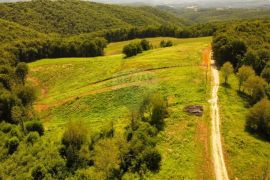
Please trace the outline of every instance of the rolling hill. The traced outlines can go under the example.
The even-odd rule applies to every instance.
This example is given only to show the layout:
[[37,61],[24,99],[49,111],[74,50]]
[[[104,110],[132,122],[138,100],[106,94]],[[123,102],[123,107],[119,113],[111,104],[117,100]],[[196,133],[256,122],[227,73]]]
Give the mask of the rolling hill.
[[19,24],[8,21],[1,19],[0,20],[0,42],[1,44],[4,43],[15,41],[19,39],[21,39],[19,40],[26,39],[41,38],[45,37],[45,34],[41,33],[29,28],[19,25]]
[[107,29],[124,28],[136,26],[137,27],[154,26],[166,24],[182,25],[181,19],[163,11],[157,10],[151,7],[131,7],[116,5],[108,5],[84,1],[68,0],[51,1],[49,0],[42,0],[38,1],[23,2],[11,3],[0,3],[0,18],[17,23],[24,26],[34,29],[40,32],[51,33],[71,34],[75,34],[98,31]]

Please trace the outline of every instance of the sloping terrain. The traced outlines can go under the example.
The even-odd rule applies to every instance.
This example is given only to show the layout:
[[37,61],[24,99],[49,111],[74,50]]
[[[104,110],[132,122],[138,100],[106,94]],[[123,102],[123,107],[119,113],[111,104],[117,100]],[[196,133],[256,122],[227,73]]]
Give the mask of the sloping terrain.
[[[90,125],[87,127],[93,131],[97,131],[107,122],[114,121],[117,133],[121,133],[129,121],[130,109],[137,106],[145,95],[153,92],[157,92],[167,97],[169,104],[170,117],[166,121],[166,125],[165,129],[159,137],[158,148],[162,155],[162,163],[161,170],[156,174],[148,174],[146,178],[153,179],[167,179],[171,178],[178,179],[184,178],[191,179],[208,179],[213,177],[210,151],[209,130],[210,116],[208,100],[209,96],[210,81],[208,77],[206,82],[206,75],[209,70],[203,62],[202,54],[210,45],[211,38],[199,38],[197,39],[172,39],[177,45],[171,48],[155,49],[143,53],[135,57],[124,59],[122,54],[117,54],[117,48],[109,46],[106,52],[113,51],[115,55],[93,58],[74,58],[56,59],[52,60],[48,59],[38,61],[30,64],[31,73],[29,79],[39,87],[41,96],[35,106],[40,113],[41,118],[45,124],[46,129],[50,132],[47,136],[59,137],[58,133],[61,133],[63,127],[69,120],[84,120]],[[184,112],[184,108],[188,105],[203,105],[205,114],[201,117],[191,116]],[[155,42],[167,38],[151,38],[150,41]],[[116,46],[120,49],[121,43]],[[123,41],[122,46],[127,43]]]
[[30,39],[44,37],[45,35],[29,28],[27,28],[16,23],[15,23],[1,19],[0,20],[0,42],[1,44],[4,43],[15,41],[19,39],[21,40],[24,39]]
[[25,2],[11,3],[0,3],[0,18],[6,19],[6,20],[18,23],[36,30],[40,32],[51,33],[51,32],[69,34],[77,34],[85,32],[91,32],[103,30],[108,28],[112,29],[119,28],[126,28],[132,26],[146,26],[168,24],[181,25],[180,19],[172,15],[162,11],[156,10],[150,7],[146,8],[130,7],[115,5],[108,5],[84,1],[66,0],[53,1],[47,0],[42,0],[38,1]]

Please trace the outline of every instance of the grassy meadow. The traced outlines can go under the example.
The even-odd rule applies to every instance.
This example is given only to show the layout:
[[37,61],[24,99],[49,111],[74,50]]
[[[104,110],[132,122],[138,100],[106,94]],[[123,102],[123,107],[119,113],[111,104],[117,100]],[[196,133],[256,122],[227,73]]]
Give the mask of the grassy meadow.
[[[122,42],[110,44],[105,51],[107,56],[92,58],[80,58],[46,59],[34,62],[30,64],[31,73],[29,79],[31,82],[39,87],[40,98],[35,105],[36,109],[40,111],[40,115],[50,135],[57,137],[57,133],[61,134],[63,128],[66,123],[71,120],[82,120],[89,124],[90,131],[97,131],[107,123],[113,121],[117,131],[120,134],[129,121],[130,110],[138,105],[146,94],[157,92],[167,97],[169,104],[170,117],[166,121],[166,128],[159,136],[158,148],[162,155],[162,163],[161,170],[156,174],[148,174],[147,178],[152,179],[167,179],[172,178],[181,179],[212,178],[209,144],[209,106],[208,102],[209,94],[209,86],[210,82],[206,80],[206,74],[209,70],[203,64],[203,60],[202,55],[205,49],[210,46],[211,38],[183,39],[161,38],[151,38],[147,40],[150,40],[156,48],[162,39],[170,39],[174,42],[175,46],[168,48],[157,48],[143,53],[131,58],[125,59],[121,52],[124,45],[130,42]],[[204,105],[205,112],[203,117],[197,117],[188,115],[183,110],[186,105]]]
[[224,143],[225,157],[229,175],[232,179],[236,178],[241,179],[263,179],[265,172],[269,171],[270,165],[270,143],[263,139],[258,136],[251,134],[245,130],[246,115],[248,111],[250,105],[245,97],[240,97],[237,91],[238,89],[238,79],[234,76],[229,79],[230,88],[220,87],[219,96],[220,113],[222,121],[222,132]]

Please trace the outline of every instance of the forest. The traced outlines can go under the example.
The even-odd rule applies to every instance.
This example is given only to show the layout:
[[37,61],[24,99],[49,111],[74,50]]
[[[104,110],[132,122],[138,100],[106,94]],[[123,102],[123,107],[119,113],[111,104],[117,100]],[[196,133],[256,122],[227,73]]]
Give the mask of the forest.
[[[84,57],[96,57],[105,56],[105,50],[110,43],[139,39],[143,39],[136,43],[132,42],[122,47],[125,62],[131,61],[134,56],[144,53],[151,53],[153,49],[158,48],[167,49],[176,45],[172,40],[162,40],[156,48],[146,38],[160,37],[187,38],[212,37],[212,44],[213,56],[224,79],[223,88],[230,88],[230,78],[235,75],[239,86],[237,94],[248,101],[248,110],[245,127],[249,133],[257,135],[270,142],[270,31],[269,10],[265,9],[255,16],[256,10],[226,10],[222,12],[214,10],[202,10],[198,12],[190,12],[173,10],[167,7],[151,7],[145,6],[139,7],[102,4],[98,3],[74,0],[34,0],[28,2],[6,3],[0,3],[0,139],[0,179],[89,179],[95,176],[95,179],[143,179],[147,173],[157,173],[162,167],[162,161],[163,155],[158,147],[159,139],[164,135],[165,121],[170,115],[168,98],[158,93],[147,94],[129,113],[128,122],[120,133],[116,131],[116,127],[113,121],[108,123],[96,132],[89,132],[84,121],[77,120],[68,122],[62,129],[60,142],[52,140],[41,118],[39,113],[34,108],[35,102],[42,96],[32,84],[27,81],[29,74],[28,63],[43,59]],[[173,68],[166,66],[159,69]],[[152,67],[146,71],[154,71]],[[124,73],[116,76],[121,77]]]

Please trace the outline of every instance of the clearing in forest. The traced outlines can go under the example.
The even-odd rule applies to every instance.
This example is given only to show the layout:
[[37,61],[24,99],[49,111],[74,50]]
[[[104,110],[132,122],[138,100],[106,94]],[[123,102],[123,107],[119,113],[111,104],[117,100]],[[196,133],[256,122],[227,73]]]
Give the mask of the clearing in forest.
[[[210,81],[208,63],[203,61],[206,50],[210,46],[211,38],[208,37],[204,38],[185,39],[165,38],[148,38],[156,48],[125,60],[121,52],[124,45],[130,43],[131,41],[111,43],[105,51],[106,56],[91,58],[76,58],[46,59],[34,62],[29,65],[31,70],[30,77],[40,89],[41,98],[37,101],[36,106],[40,112],[40,115],[48,131],[47,136],[54,136],[62,131],[63,126],[70,120],[83,120],[89,124],[89,130],[96,131],[108,122],[113,121],[117,132],[121,133],[128,122],[129,122],[130,110],[138,105],[144,96],[149,93],[158,92],[162,95],[167,97],[169,104],[170,117],[166,120],[166,125],[165,129],[159,136],[158,148],[162,155],[162,163],[160,171],[156,174],[148,174],[146,178],[153,179],[197,179],[212,179],[213,177],[210,148],[209,132],[210,122],[210,104],[207,102],[210,96]],[[202,117],[192,116],[186,113],[183,109],[189,105],[200,105],[204,107],[204,113]],[[169,39],[173,41],[175,46],[167,48],[158,48],[158,45],[162,39]]]

